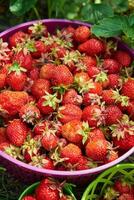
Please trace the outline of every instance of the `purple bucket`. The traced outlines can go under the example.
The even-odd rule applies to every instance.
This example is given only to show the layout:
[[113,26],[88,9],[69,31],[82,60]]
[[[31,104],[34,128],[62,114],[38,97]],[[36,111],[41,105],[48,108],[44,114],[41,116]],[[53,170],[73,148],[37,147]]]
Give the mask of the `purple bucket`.
[[[78,171],[64,171],[50,170],[38,168],[27,164],[15,159],[1,151],[0,152],[0,165],[2,165],[7,168],[7,170],[22,181],[30,183],[39,180],[44,177],[49,176],[54,177],[60,179],[66,179],[66,180],[74,182],[79,185],[84,183],[89,182],[89,179],[94,179],[95,175],[117,164],[126,159],[133,153],[134,153],[134,147],[114,161],[104,165],[91,169],[84,170]],[[48,28],[48,30],[51,34],[55,29],[56,27],[61,28],[65,27],[69,25],[76,27],[80,25],[83,25],[90,26],[89,24],[78,21],[74,21],[58,19],[50,19],[46,20],[41,20]],[[6,41],[8,40],[9,36],[10,36],[17,31],[21,30],[24,31],[32,24],[37,21],[32,21],[30,22],[24,23],[22,24],[9,29],[1,33],[0,32],[0,37],[1,37]],[[124,49],[130,53],[133,58],[134,56],[134,50],[133,50],[129,48],[118,39],[116,39],[118,44],[119,48]]]

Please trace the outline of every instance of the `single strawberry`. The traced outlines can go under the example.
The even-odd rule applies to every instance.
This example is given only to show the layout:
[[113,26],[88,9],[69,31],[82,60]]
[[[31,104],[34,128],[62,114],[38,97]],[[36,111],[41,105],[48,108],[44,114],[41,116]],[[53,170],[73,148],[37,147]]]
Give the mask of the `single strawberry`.
[[45,64],[41,67],[40,72],[40,78],[46,79],[49,80],[53,77],[54,73],[54,68],[57,66],[51,63],[46,63],[48,64]]
[[26,124],[20,120],[18,119],[14,119],[14,120],[10,122],[10,125],[9,123],[6,130],[6,134],[8,138],[11,143],[12,144],[16,146],[21,147],[25,140],[27,136],[28,132],[28,128]]
[[45,150],[50,151],[55,148],[56,148],[57,144],[58,146],[59,138],[55,135],[55,131],[53,134],[53,131],[49,130],[48,131],[48,132],[43,133],[43,138],[42,136],[41,142],[42,146]]
[[101,161],[105,160],[107,153],[107,141],[103,139],[97,139],[99,138],[95,139],[94,137],[94,139],[88,142],[86,146],[86,155],[90,158],[96,161]]
[[22,106],[28,102],[28,94],[26,92],[20,91],[12,91],[6,90],[0,93],[0,105],[1,115],[5,115],[4,114],[9,116],[13,116],[17,114]]
[[101,106],[95,105],[92,105],[88,106],[83,109],[82,118],[83,120],[88,122],[89,126],[94,127],[94,126],[96,127],[100,125],[101,123],[102,125],[102,119],[103,121],[102,116],[102,111],[100,107]]
[[52,70],[54,70],[53,73],[54,73],[52,77],[52,85],[57,86],[68,86],[72,84],[73,82],[73,76],[72,74],[69,70],[67,66],[63,65],[59,65],[57,66]]
[[47,126],[49,129],[49,123],[50,125],[49,121],[45,120],[37,123],[36,124],[34,127],[34,134],[37,135],[42,135],[46,128]]
[[101,96],[99,96],[99,95],[88,92],[86,93],[84,93],[83,96],[83,103],[85,106],[94,105],[101,105]]
[[115,104],[116,99],[114,97],[114,91],[111,89],[107,90],[103,90],[102,95],[102,99],[107,105],[114,104]]
[[46,53],[47,49],[45,47],[44,43],[42,41],[38,40],[34,42],[36,43],[34,45],[36,50],[31,53],[32,57],[37,58],[41,57],[41,54]]
[[59,46],[51,48],[51,50],[50,55],[51,55],[53,59],[61,59],[65,56],[67,51],[64,47]]
[[54,170],[55,168],[55,167],[52,160],[51,159],[47,157],[43,154],[44,155],[37,155],[32,157],[32,160],[29,164],[37,167],[47,169]]
[[54,200],[59,200],[60,198],[57,184],[54,182],[50,181],[46,179],[44,179],[39,185],[36,189],[35,193],[36,195],[36,199],[39,200],[51,200],[49,199]]
[[16,47],[18,43],[19,43],[23,42],[26,38],[27,34],[21,31],[19,31],[15,33],[9,37],[9,45],[12,47]]
[[129,67],[129,66],[131,63],[131,57],[128,52],[121,50],[117,50],[114,55],[114,58],[124,67]]
[[11,143],[9,142],[3,142],[1,143],[0,144],[0,150],[2,151],[6,151],[4,150],[8,148],[9,146],[10,148]]
[[122,194],[121,194],[118,199],[121,200],[134,200],[134,198],[133,194],[129,194],[128,192],[128,194],[126,193]]
[[85,156],[81,156],[79,159],[78,163],[76,167],[77,170],[83,170],[90,169],[98,166],[97,165],[97,164],[92,161]]
[[134,98],[134,79],[131,79],[131,78],[127,80],[122,86],[122,88],[121,93],[126,96],[128,96],[132,101]]
[[117,74],[109,74],[108,77],[108,88],[114,89],[120,87],[121,85],[121,79],[119,75]]
[[82,104],[82,96],[80,95],[78,95],[77,91],[75,89],[71,89],[67,91],[66,91],[64,95],[63,96],[62,103],[63,105],[71,103],[69,104],[73,104],[79,106]]
[[120,193],[121,194],[126,193],[133,194],[134,185],[133,187],[129,182],[122,178],[120,178],[114,182],[114,189]]
[[117,124],[110,126],[110,128],[112,131],[112,138],[114,145],[119,147],[119,149],[126,151],[133,147],[134,145],[134,126],[132,122],[132,125],[130,120],[130,123],[128,117],[124,115],[121,122],[119,123],[121,124]]
[[77,163],[82,155],[81,149],[76,145],[71,143],[69,143],[69,144],[61,149],[60,156],[65,159],[66,159],[65,161],[66,163],[77,164]]
[[33,104],[27,103],[29,104],[24,104],[26,105],[22,106],[19,112],[19,116],[23,121],[31,124],[35,124],[37,120],[39,120],[41,116],[40,113],[39,109]]
[[26,69],[22,68],[18,63],[13,63],[11,67],[9,67],[8,72],[8,74],[6,78],[6,81],[9,86],[11,86],[12,89],[16,91],[22,91],[24,88],[26,83],[27,77],[26,73]]
[[31,195],[26,195],[26,196],[21,199],[23,200],[36,200],[36,198]]
[[104,58],[103,66],[104,70],[107,70],[107,73],[110,74],[115,74],[119,72],[121,67],[121,66],[116,60],[109,58],[105,59]]
[[69,121],[73,120],[77,119],[75,120],[80,120],[82,116],[82,111],[78,106],[71,104],[66,104],[64,105],[60,107],[59,107],[58,111],[58,115],[57,116],[60,122],[65,123],[69,122]]
[[65,33],[62,35],[66,35],[64,34],[68,35],[73,36],[75,31],[75,29],[70,25],[66,27],[61,30],[62,33]]
[[44,94],[45,96],[46,91],[47,93],[51,93],[50,85],[51,86],[49,81],[45,79],[39,79],[35,80],[31,88],[32,95],[38,99],[42,97]]
[[99,128],[95,128],[95,129],[92,130],[92,128],[88,133],[88,137],[86,143],[86,144],[91,141],[95,139],[105,140],[105,137],[104,132],[100,129]]
[[100,73],[100,69],[99,68],[95,66],[90,66],[92,67],[87,68],[87,72],[90,78],[94,78]]
[[66,139],[70,142],[76,144],[81,144],[82,140],[82,138],[83,138],[81,133],[82,129],[82,122],[78,120],[73,120],[71,121],[70,121],[62,126],[62,137]]
[[25,52],[21,51],[17,53],[16,53],[13,58],[13,62],[16,62],[22,67],[29,71],[31,70],[33,66],[31,65],[33,65],[32,61],[32,57],[30,53],[29,52]]
[[49,114],[53,112],[55,110],[56,110],[58,103],[60,103],[60,101],[57,97],[57,93],[52,94],[46,93],[46,95],[42,96],[38,101],[37,105],[42,114]]
[[108,106],[107,106],[104,113],[105,123],[107,125],[111,125],[116,123],[121,120],[121,119],[123,115],[121,111],[118,106],[114,105],[110,105]]
[[96,67],[97,65],[97,61],[96,57],[88,56],[83,56],[82,58],[82,62],[86,67],[88,72],[89,71],[90,71],[91,66],[92,67]]
[[92,56],[99,55],[105,51],[105,47],[102,41],[98,39],[94,38],[92,38],[83,43],[78,46],[78,50],[83,53],[87,53],[87,54]]
[[75,29],[74,34],[74,40],[81,43],[86,41],[89,37],[91,34],[91,33],[90,29],[86,26],[79,26],[79,27]]

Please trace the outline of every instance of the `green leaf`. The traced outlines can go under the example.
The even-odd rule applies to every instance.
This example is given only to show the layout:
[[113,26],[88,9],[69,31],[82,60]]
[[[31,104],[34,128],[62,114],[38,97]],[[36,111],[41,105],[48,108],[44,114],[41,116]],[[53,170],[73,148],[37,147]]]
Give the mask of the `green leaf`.
[[122,34],[122,29],[127,26],[127,21],[126,17],[122,16],[114,16],[116,17],[109,18],[105,18],[99,22],[99,24],[94,25],[92,28],[92,33],[96,35],[98,37],[110,37],[117,36],[121,34]]
[[12,13],[18,16],[24,15],[27,11],[28,12],[33,6],[34,8],[35,3],[36,5],[37,0],[10,0],[10,6],[9,8]]
[[133,12],[130,16],[129,14],[128,21],[129,25],[132,26],[134,25],[134,14]]
[[68,195],[69,195],[73,197],[73,200],[77,200],[73,192],[73,188],[77,187],[73,184],[69,183],[65,183],[63,188],[65,193]]
[[91,23],[96,23],[100,20],[106,17],[112,17],[114,13],[113,12],[112,8],[108,5],[104,4],[90,4],[86,5],[86,6],[82,8],[81,13],[83,19],[87,21],[87,20]]

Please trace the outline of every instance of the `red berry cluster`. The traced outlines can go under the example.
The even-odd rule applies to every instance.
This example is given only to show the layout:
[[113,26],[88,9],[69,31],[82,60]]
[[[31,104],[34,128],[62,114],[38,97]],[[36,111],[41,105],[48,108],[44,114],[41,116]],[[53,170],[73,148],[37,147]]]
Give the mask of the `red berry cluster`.
[[125,152],[134,146],[134,85],[132,59],[128,52],[117,49],[115,41],[97,38],[91,33],[91,29],[85,26],[80,26],[76,29],[70,26],[60,30],[56,30],[53,34],[49,33],[46,26],[39,22],[29,27],[25,32],[19,31],[10,36],[7,43],[0,39],[0,90],[0,114],[3,124],[0,130],[0,149],[13,157],[31,165],[48,169],[63,170],[82,170],[87,169],[110,162],[116,159]]
[[[38,186],[37,187],[35,191],[35,194],[29,195],[27,195],[21,199],[24,200],[72,200],[75,199],[71,196],[73,195],[66,195],[64,192],[64,188],[67,188],[67,186],[65,182],[61,183],[59,183],[59,182],[52,179],[47,178],[43,180],[42,180]],[[68,183],[67,183],[68,185],[70,184]],[[73,184],[69,185],[72,187],[71,185]]]
[[115,180],[112,184],[112,186],[107,186],[107,187],[104,192],[103,197],[100,198],[101,200],[104,199],[108,200],[109,199],[127,200],[134,200],[134,184],[130,181],[124,177],[118,177],[118,180]]

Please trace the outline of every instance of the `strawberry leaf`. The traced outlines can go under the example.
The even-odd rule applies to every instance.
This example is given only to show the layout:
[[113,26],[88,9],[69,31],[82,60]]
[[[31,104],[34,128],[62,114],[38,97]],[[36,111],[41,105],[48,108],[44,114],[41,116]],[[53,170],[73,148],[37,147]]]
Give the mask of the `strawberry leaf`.
[[98,37],[111,37],[121,35],[123,31],[122,32],[123,27],[126,27],[127,25],[127,18],[124,16],[113,16],[115,17],[107,18],[102,19],[104,20],[99,21],[99,24],[97,24],[92,27],[92,33],[96,35]]
[[20,16],[24,14],[30,10],[30,9],[34,7],[34,6],[37,1],[38,0],[10,0],[10,6],[9,8],[12,13],[18,16]]

